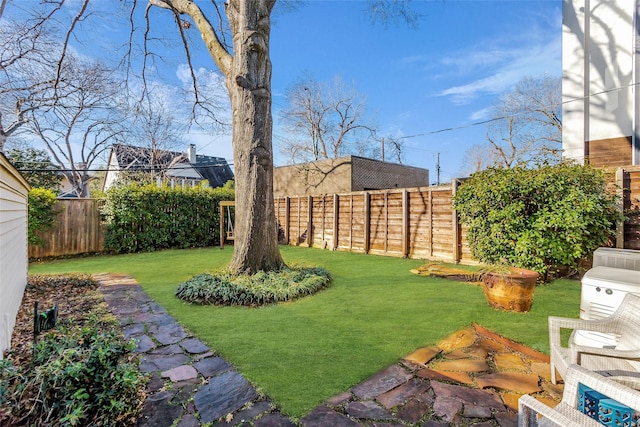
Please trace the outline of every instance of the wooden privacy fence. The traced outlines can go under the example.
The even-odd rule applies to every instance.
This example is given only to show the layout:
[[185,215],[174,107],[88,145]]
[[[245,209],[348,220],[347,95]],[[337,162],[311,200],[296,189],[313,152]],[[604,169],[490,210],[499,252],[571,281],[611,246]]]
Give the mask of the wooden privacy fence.
[[94,199],[59,199],[54,209],[59,210],[56,225],[53,229],[39,234],[46,243],[44,246],[30,245],[28,249],[29,258],[38,258],[69,255],[96,252],[102,252],[104,243],[104,232],[100,220],[100,216],[98,208],[98,201]]
[[442,259],[456,262],[472,260],[464,235],[452,206],[451,198],[456,190],[458,181],[454,180],[452,185],[428,188],[397,189],[314,196],[278,197],[274,200],[280,241],[289,244],[403,257]]
[[[460,225],[451,203],[451,197],[456,191],[459,181],[454,179],[450,185],[436,187],[384,190],[328,195],[275,197],[276,218],[279,226],[279,238],[282,243],[402,257],[437,259],[456,262],[474,263],[466,239],[465,228]],[[45,247],[29,246],[29,258],[69,255],[103,251],[104,230],[101,224],[97,199],[59,199],[58,206],[61,210],[58,216],[57,227],[41,235],[47,243]],[[623,200],[620,207],[627,217],[626,221],[618,226],[616,244],[618,248],[640,249],[640,165],[615,169],[615,181]]]
[[616,169],[616,182],[617,186],[622,192],[622,209],[627,218],[623,225],[618,227],[616,246],[620,248],[633,249],[640,250],[640,166],[631,166]]

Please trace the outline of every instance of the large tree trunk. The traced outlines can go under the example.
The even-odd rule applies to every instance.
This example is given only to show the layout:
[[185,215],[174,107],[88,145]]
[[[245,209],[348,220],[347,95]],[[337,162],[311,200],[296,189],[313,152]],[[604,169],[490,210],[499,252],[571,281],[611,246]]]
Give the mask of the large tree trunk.
[[271,64],[269,54],[270,16],[275,0],[229,0],[227,7],[227,12],[233,35],[233,59],[230,72],[226,73],[226,83],[231,98],[232,114],[232,136],[234,156],[236,204],[234,254],[229,268],[234,272],[251,274],[261,270],[275,270],[281,268],[284,264],[278,248],[276,222],[273,195],[272,116],[271,109]]

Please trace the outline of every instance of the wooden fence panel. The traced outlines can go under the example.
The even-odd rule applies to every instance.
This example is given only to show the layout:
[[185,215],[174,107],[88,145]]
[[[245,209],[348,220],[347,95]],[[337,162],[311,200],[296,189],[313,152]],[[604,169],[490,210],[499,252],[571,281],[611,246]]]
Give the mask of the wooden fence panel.
[[311,236],[311,246],[323,248],[324,249],[333,247],[333,196],[320,196],[312,198],[312,206],[311,213],[312,217],[311,222],[311,228],[312,232]]
[[56,208],[60,210],[57,219],[57,225],[52,230],[39,234],[46,243],[45,246],[29,245],[29,258],[38,258],[69,255],[96,252],[102,252],[104,245],[104,231],[100,219],[97,199],[59,199]]
[[[293,236],[288,239],[289,244],[300,245],[310,245],[323,248],[396,256],[406,256],[416,258],[432,258],[455,261],[454,256],[453,210],[451,206],[451,185],[430,189],[412,189],[377,191],[330,195],[295,197],[289,199],[288,229],[282,207],[281,197],[276,202],[278,223]],[[305,225],[310,226],[311,234],[307,240]]]
[[624,226],[624,248],[640,250],[640,167],[626,168],[624,187],[625,188],[624,201],[624,212],[627,217]]

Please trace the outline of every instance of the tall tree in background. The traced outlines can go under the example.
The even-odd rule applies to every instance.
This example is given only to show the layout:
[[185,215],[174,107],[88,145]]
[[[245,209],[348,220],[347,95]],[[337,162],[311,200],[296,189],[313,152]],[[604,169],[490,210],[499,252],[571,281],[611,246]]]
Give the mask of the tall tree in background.
[[14,148],[7,150],[6,155],[16,169],[18,169],[25,178],[31,187],[43,188],[48,189],[57,193],[60,187],[62,176],[59,166],[55,165],[46,151],[29,147],[23,147],[21,148]]
[[500,98],[493,108],[492,120],[489,125],[486,138],[489,144],[490,159],[495,163],[491,166],[510,168],[519,163],[532,161],[540,163],[545,162],[557,162],[561,159],[562,133],[561,108],[561,77],[542,76],[537,78],[527,77],[518,82],[514,89]]
[[10,19],[3,19],[0,29],[0,39],[2,43],[0,50],[0,152],[3,152],[8,139],[23,130],[31,114],[39,108],[49,107],[55,103],[51,90],[55,83],[55,66],[57,59],[56,54],[59,50],[46,26],[47,20],[46,16],[35,15],[21,23]]
[[[185,33],[191,28],[196,28],[219,71],[224,75],[232,109],[232,137],[235,169],[236,213],[234,254],[230,266],[231,270],[237,273],[254,273],[258,271],[278,269],[284,264],[278,249],[273,194],[273,184],[271,63],[269,52],[271,16],[276,0],[228,0],[223,6],[216,1],[200,5],[190,0],[149,0],[145,13],[148,29],[151,24],[149,12],[152,5],[170,11],[175,18],[177,30],[181,36],[194,83],[193,87],[197,92],[196,75],[191,62],[190,47],[190,37]],[[379,0],[370,2],[373,19],[391,22],[398,14],[404,23],[418,18],[408,7],[405,0]],[[78,11],[68,28],[58,64],[64,64],[71,35],[87,15],[89,0],[81,0]],[[135,9],[129,13],[132,33],[136,27],[132,18],[138,2],[133,0],[129,3]],[[54,86],[57,90],[63,81],[59,65]],[[144,50],[143,61],[153,56],[149,51]],[[49,3],[60,8],[65,0]],[[101,143],[105,134],[99,134],[94,137]],[[231,35],[231,44],[226,44],[227,34]],[[200,101],[197,94],[193,105],[199,105]],[[209,18],[217,20],[215,27]],[[202,9],[207,6],[207,15]]]
[[336,77],[328,84],[316,81],[311,75],[305,75],[287,89],[288,106],[280,112],[281,120],[285,123],[287,134],[280,144],[280,149],[294,164],[317,160],[334,159],[349,154],[369,155],[379,148],[375,138],[376,128],[368,120],[365,113],[366,98],[352,86],[348,87],[340,77]]
[[112,144],[120,139],[124,134],[121,93],[118,79],[114,78],[113,71],[101,62],[84,60],[68,52],[64,57],[59,77],[63,84],[49,88],[50,97],[57,99],[53,105],[45,109],[41,108],[30,113],[28,123],[31,132],[46,146],[54,161],[62,169],[77,197],[88,197],[88,185],[91,167]]

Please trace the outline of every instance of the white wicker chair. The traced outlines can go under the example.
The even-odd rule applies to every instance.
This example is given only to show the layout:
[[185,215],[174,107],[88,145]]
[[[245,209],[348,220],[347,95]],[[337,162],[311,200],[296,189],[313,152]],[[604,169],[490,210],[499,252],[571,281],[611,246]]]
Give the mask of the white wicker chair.
[[[569,365],[577,364],[597,373],[615,380],[635,389],[640,389],[640,296],[628,292],[616,311],[607,318],[596,320],[573,319],[549,316],[549,325],[551,373],[552,382],[556,384],[556,369],[564,379]],[[616,334],[620,337],[615,348],[606,348],[590,347],[571,344],[567,348],[561,345],[561,328]]]
[[599,392],[620,403],[636,410],[640,410],[640,392],[627,387],[615,381],[592,372],[578,365],[570,365],[567,370],[562,400],[556,407],[551,408],[529,395],[522,396],[519,400],[519,408],[518,423],[519,427],[540,426],[586,427],[602,427],[602,424],[579,411],[578,406],[579,393],[578,388],[579,383]]

